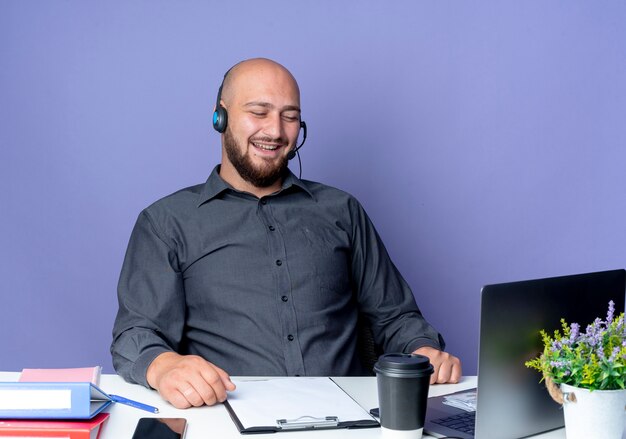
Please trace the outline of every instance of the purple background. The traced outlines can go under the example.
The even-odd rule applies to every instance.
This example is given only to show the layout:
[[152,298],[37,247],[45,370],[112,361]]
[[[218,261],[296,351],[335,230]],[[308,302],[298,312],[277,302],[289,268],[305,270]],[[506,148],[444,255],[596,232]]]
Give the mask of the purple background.
[[116,308],[116,283],[131,229],[140,210],[157,199],[187,185],[203,182],[219,158],[219,138],[209,125],[217,89],[226,69],[239,60],[255,56],[272,57],[287,66],[299,80],[309,138],[302,152],[304,177],[333,185],[357,195],[370,214],[398,267],[412,287],[425,316],[447,337],[449,349],[461,357],[467,374],[475,374],[480,287],[489,283],[626,267],[626,3],[618,1],[447,2],[443,1],[184,1],[7,1],[0,2],[0,292],[0,370],[19,370],[24,367],[67,367],[100,364],[111,373],[109,347]]

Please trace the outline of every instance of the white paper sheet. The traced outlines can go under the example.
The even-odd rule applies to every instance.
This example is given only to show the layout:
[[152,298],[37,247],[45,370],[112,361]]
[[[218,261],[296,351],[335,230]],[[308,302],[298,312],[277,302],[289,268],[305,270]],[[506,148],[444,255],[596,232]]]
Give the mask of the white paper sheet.
[[289,377],[258,380],[232,379],[238,388],[229,394],[228,401],[244,428],[263,426],[276,427],[279,419],[295,420],[305,416],[321,419],[331,416],[337,417],[339,422],[345,422],[363,420],[375,420],[368,412],[359,405],[336,384],[330,379],[326,377]]
[[471,392],[466,392],[454,394],[444,397],[443,402],[444,404],[461,409],[462,410],[470,412],[476,411],[476,407],[477,391],[469,391]]

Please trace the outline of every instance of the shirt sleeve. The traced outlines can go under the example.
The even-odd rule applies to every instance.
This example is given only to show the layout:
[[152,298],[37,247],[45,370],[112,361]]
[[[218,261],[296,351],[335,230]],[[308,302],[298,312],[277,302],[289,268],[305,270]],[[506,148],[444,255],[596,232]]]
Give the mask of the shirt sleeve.
[[418,307],[411,290],[391,260],[373,224],[358,201],[351,199],[350,210],[352,226],[352,278],[359,306],[359,312],[369,320],[376,344],[382,347],[385,352],[397,352],[410,353],[423,346],[427,346],[442,350],[446,347],[442,336],[426,321]]
[[149,387],[146,377],[146,372],[151,362],[162,352],[178,350],[184,327],[185,307],[184,288],[174,243],[166,239],[156,226],[147,211],[143,211],[139,216],[130,238],[118,285],[118,296],[119,308],[113,328],[113,339],[111,351],[114,368],[125,380]]

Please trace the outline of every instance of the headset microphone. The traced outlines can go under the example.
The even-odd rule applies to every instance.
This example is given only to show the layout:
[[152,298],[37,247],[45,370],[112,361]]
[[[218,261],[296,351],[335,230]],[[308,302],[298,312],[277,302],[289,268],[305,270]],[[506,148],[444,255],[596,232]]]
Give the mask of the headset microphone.
[[299,150],[304,144],[306,140],[307,136],[307,127],[305,122],[301,120],[300,125],[300,127],[303,131],[303,138],[301,144],[289,152],[287,156],[288,160],[292,160],[296,155],[296,154]]

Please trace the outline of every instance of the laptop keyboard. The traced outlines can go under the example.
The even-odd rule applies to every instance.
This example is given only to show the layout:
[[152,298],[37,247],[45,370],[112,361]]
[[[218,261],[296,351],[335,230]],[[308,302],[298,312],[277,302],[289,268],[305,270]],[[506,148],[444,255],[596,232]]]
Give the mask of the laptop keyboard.
[[475,424],[475,412],[465,412],[460,414],[438,419],[432,420],[432,422],[442,426],[469,434],[474,434]]

